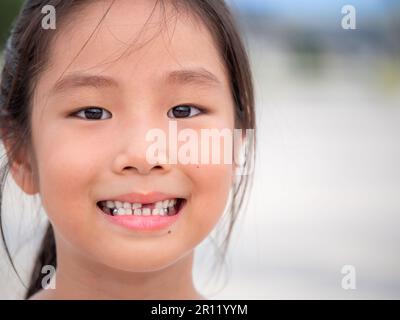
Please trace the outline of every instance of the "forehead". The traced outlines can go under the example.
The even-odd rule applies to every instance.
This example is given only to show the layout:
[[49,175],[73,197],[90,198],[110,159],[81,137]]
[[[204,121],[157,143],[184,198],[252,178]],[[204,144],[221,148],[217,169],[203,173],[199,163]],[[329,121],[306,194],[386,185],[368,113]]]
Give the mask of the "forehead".
[[69,17],[59,27],[50,49],[48,68],[40,81],[47,90],[69,74],[88,72],[103,72],[118,79],[121,83],[131,83],[139,79],[142,85],[147,81],[155,83],[160,79],[165,79],[165,74],[178,70],[205,70],[212,73],[223,85],[227,86],[226,72],[216,45],[210,33],[204,24],[189,12],[182,8],[178,10],[167,1],[163,4],[156,5],[157,1],[147,0],[132,1],[128,0],[120,0],[114,2],[110,9],[110,1],[98,1],[91,3]]

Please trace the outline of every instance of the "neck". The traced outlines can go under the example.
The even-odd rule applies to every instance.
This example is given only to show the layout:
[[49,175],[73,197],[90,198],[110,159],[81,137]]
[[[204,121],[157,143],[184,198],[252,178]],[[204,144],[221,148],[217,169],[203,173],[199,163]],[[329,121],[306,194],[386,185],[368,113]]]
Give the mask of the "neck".
[[168,300],[175,299],[179,300],[204,299],[196,290],[193,283],[192,272],[194,252],[192,252],[173,264],[161,270],[146,272],[132,272],[117,270],[105,265],[97,263],[90,259],[77,254],[67,249],[62,245],[57,245],[57,257],[56,288],[53,290],[43,290],[32,298],[37,299],[120,299],[143,300]]

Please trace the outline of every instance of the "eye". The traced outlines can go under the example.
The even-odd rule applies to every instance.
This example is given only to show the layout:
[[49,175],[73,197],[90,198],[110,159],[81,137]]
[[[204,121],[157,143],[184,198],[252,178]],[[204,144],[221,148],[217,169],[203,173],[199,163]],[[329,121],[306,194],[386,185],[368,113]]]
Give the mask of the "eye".
[[193,117],[199,114],[205,112],[199,108],[192,105],[180,105],[170,109],[167,114],[168,117],[173,118],[188,118]]
[[106,112],[110,115],[110,119],[112,117],[110,112],[102,108],[98,107],[88,107],[90,108],[85,108],[80,110],[80,111],[74,113],[71,115],[75,115],[81,118],[86,116],[86,120],[103,120],[107,119],[103,117],[105,111]]

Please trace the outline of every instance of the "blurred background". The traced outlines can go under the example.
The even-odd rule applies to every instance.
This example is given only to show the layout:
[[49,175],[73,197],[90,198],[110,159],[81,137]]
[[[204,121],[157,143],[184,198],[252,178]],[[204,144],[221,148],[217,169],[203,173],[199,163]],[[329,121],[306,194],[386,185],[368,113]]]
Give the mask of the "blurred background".
[[[229,252],[225,280],[210,280],[209,273],[203,273],[204,268],[211,266],[210,253],[213,244],[208,240],[203,242],[196,256],[195,277],[199,289],[212,299],[400,299],[400,142],[400,1],[391,0],[228,0],[241,26],[252,63],[257,99],[258,145],[253,189],[246,212],[242,213],[236,225]],[[10,180],[9,188],[15,190],[7,194],[2,207],[7,235],[16,259],[22,278],[28,274],[34,250],[37,246],[40,232],[29,234],[23,231],[26,226],[37,222],[36,215],[43,221],[43,213],[34,213],[32,220],[16,216],[13,205],[21,195]],[[9,299],[20,298],[23,289],[4,257],[0,258],[0,298]],[[0,36],[2,45],[21,1],[11,0],[0,0]],[[342,19],[346,16],[341,12],[344,5],[352,5],[355,9],[356,29],[342,29]],[[352,266],[354,289],[343,288],[343,266]],[[29,211],[31,200],[16,211]]]

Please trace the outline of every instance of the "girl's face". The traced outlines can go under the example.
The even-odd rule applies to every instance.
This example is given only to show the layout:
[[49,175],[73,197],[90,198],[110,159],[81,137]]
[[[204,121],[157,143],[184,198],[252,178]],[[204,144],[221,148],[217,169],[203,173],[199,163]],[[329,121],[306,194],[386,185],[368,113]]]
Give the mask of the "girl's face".
[[[167,5],[165,15],[157,8],[144,28],[146,21],[151,14],[155,1],[135,1],[125,0],[116,2],[97,30],[92,33],[108,6],[110,1],[94,2],[70,17],[68,22],[57,26],[57,34],[51,46],[48,67],[41,75],[35,91],[32,115],[32,136],[36,173],[36,187],[41,197],[43,205],[55,229],[58,248],[121,270],[132,271],[149,271],[164,268],[190,253],[209,233],[222,215],[228,198],[233,176],[233,166],[225,164],[170,164],[152,165],[146,159],[146,152],[151,142],[145,139],[150,129],[161,128],[168,135],[169,121],[175,121],[178,131],[188,128],[195,130],[200,135],[200,128],[234,129],[234,106],[224,65],[210,33],[199,21],[183,11],[178,14]],[[147,194],[153,192],[160,192],[187,200],[177,221],[169,227],[154,231],[137,231],[111,223],[96,204],[101,201],[132,193]],[[188,104],[197,106],[182,118],[174,118],[179,112],[172,112],[174,107]],[[79,110],[94,107],[100,115],[94,120],[89,118],[92,113]]]

